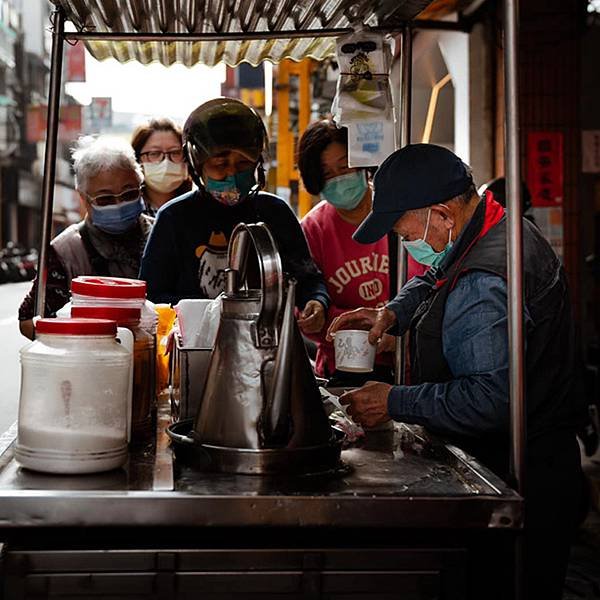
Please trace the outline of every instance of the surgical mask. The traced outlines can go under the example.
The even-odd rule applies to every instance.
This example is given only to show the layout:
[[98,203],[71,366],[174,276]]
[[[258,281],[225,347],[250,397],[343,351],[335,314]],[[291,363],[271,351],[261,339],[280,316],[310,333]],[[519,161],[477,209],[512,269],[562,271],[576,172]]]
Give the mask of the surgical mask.
[[452,247],[453,243],[451,240],[451,229],[449,232],[448,242],[444,250],[437,252],[425,241],[426,239],[430,222],[431,209],[429,209],[425,231],[422,238],[414,241],[403,241],[402,243],[405,248],[414,259],[421,264],[435,267],[439,266]]
[[352,210],[358,206],[367,191],[367,183],[365,171],[363,169],[352,172],[329,179],[326,183],[321,193],[321,197],[338,209]]
[[134,226],[143,210],[143,200],[139,199],[112,205],[102,206],[96,206],[90,203],[92,223],[99,229],[110,234],[118,234],[126,232]]
[[234,206],[243,200],[251,191],[256,184],[256,179],[254,173],[255,169],[253,168],[229,176],[223,180],[215,180],[208,177],[205,184],[206,190],[218,201],[228,206]]
[[175,190],[184,182],[187,177],[187,167],[185,163],[175,163],[165,157],[160,163],[142,163],[144,173],[146,186],[151,190],[161,193],[169,193]]

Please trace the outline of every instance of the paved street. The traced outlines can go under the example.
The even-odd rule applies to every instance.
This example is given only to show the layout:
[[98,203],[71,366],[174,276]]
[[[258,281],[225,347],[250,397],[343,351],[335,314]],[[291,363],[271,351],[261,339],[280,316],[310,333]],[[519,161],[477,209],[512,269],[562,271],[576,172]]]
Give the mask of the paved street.
[[24,296],[31,286],[31,282],[11,284],[0,284],[0,373],[3,380],[0,395],[0,432],[4,432],[17,418],[20,377],[19,350],[27,340],[22,337],[18,329],[17,310]]

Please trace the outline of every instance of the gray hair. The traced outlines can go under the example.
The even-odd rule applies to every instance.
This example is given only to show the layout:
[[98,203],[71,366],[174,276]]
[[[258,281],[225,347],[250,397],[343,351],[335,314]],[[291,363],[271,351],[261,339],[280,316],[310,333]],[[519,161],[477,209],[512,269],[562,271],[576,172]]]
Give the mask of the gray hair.
[[76,145],[71,151],[75,176],[75,189],[86,193],[89,180],[103,171],[115,169],[129,170],[135,173],[140,184],[143,180],[143,171],[136,159],[134,151],[130,144],[121,139],[108,136],[82,136],[77,141]]

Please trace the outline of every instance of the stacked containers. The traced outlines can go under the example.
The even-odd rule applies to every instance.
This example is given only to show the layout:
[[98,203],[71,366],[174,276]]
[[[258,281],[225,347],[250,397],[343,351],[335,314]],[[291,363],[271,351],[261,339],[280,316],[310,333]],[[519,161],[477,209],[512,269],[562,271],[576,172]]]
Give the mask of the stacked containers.
[[102,318],[115,320],[118,324],[131,330],[134,336],[134,357],[131,438],[133,442],[145,441],[152,435],[152,412],[155,405],[155,336],[140,325],[142,310],[145,304],[146,283],[142,281],[122,278],[84,276],[73,279],[71,287],[72,297],[71,315],[75,317],[90,318]]
[[19,407],[19,424],[15,458],[24,467],[52,473],[90,473],[112,469],[123,465],[127,459],[127,425],[131,361],[129,351],[116,342],[116,325],[114,321],[82,319],[40,319],[36,324],[36,340],[21,349],[22,380]]

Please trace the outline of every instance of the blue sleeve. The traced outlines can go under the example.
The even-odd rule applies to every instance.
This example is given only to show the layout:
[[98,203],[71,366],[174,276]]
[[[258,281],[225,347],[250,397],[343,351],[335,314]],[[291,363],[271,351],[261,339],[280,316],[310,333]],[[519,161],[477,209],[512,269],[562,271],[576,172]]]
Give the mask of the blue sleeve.
[[397,335],[403,335],[408,329],[414,314],[416,310],[425,299],[435,284],[434,269],[421,276],[416,276],[412,278],[401,288],[396,297],[385,306],[396,314],[396,326],[389,332]]
[[140,279],[147,281],[147,298],[154,303],[164,303],[173,304],[178,302],[179,297],[174,294],[176,287],[176,270],[172,266],[178,264],[177,249],[177,244],[169,213],[159,211],[152,230],[146,244],[141,262]]
[[[394,386],[388,397],[388,409],[391,416],[396,420],[423,425],[439,433],[475,436],[508,428],[509,419],[507,297],[506,283],[502,278],[483,272],[476,271],[461,277],[447,299],[443,324],[443,352],[454,378],[446,383],[426,383],[414,386]],[[525,321],[529,320],[525,309]]]

